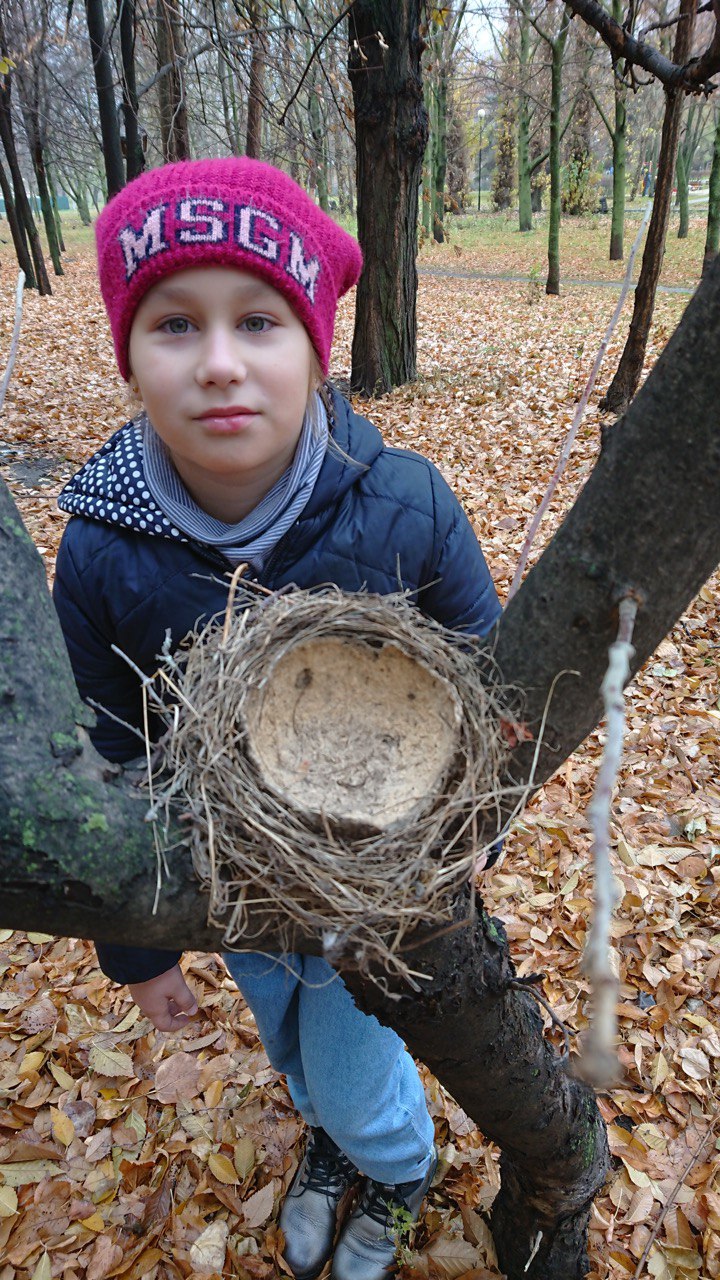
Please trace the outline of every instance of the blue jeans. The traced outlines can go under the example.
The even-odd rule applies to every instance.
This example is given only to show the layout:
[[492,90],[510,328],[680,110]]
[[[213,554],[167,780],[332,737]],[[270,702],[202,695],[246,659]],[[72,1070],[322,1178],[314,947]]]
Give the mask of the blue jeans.
[[286,1076],[292,1100],[308,1125],[322,1127],[362,1173],[378,1181],[391,1184],[417,1179],[426,1173],[432,1150],[433,1128],[416,1066],[396,1033],[358,1009],[339,975],[324,959],[292,953],[281,958],[252,953],[228,953],[223,956],[228,969],[255,1018],[261,1040],[273,1068]]

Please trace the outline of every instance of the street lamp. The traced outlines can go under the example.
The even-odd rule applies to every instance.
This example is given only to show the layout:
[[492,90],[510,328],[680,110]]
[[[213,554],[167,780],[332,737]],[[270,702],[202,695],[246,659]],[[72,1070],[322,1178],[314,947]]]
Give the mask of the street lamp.
[[479,143],[478,166],[478,211],[481,211],[481,200],[482,192],[481,188],[482,178],[482,161],[483,139],[483,124],[486,113],[485,109],[481,108],[477,111],[477,116],[479,123]]

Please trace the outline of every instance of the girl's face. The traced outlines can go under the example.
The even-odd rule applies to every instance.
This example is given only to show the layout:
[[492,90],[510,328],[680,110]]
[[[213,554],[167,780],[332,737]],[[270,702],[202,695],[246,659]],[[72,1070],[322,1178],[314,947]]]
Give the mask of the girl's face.
[[[196,267],[169,275],[148,290],[136,312],[130,334],[129,359],[148,417],[169,451],[177,471],[197,502],[220,519],[239,519],[268,492],[290,464],[297,445],[316,366],[313,347],[303,325],[281,293],[250,272],[232,267]],[[232,504],[232,492],[249,498]]]

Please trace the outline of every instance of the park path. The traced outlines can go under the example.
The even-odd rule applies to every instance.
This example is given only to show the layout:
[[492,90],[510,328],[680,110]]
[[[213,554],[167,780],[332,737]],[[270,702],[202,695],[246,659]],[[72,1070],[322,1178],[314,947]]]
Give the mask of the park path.
[[[534,282],[539,284],[543,282],[536,276],[516,274],[495,274],[441,267],[430,267],[419,265],[417,274],[421,277],[454,278],[476,280],[486,282],[505,282],[527,284]],[[618,293],[622,287],[622,281],[604,281],[588,279],[561,279],[561,287],[601,288],[614,290]],[[693,295],[697,285],[668,285],[660,284],[657,291],[672,294],[680,294]],[[633,286],[638,282],[633,279]]]

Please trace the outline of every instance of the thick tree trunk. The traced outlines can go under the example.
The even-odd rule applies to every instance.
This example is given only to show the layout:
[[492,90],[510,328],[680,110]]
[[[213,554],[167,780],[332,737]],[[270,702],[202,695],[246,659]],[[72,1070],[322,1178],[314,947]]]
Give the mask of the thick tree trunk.
[[122,94],[123,116],[125,128],[125,158],[127,181],[131,180],[143,172],[145,165],[144,152],[139,128],[138,105],[135,64],[136,18],[136,7],[135,0],[118,0],[122,69]]
[[156,25],[158,70],[171,64],[171,69],[160,78],[158,85],[163,156],[166,162],[171,162],[189,159],[190,155],[187,109],[184,88],[184,79],[180,60],[184,53],[181,21],[177,7],[177,0],[156,0]]
[[106,31],[102,0],[85,0],[86,13],[96,86],[107,187],[108,200],[123,188],[125,179],[115,101],[115,87]]
[[720,250],[720,113],[718,113],[714,137],[713,157],[709,183],[708,202],[708,214],[706,238],[702,271],[704,275]]
[[546,295],[560,295],[560,248],[561,188],[560,153],[561,129],[560,119],[562,96],[562,77],[564,57],[571,15],[570,10],[566,7],[563,12],[561,29],[555,39],[549,42],[551,50],[551,91],[549,164],[550,168],[550,191],[548,241],[548,273],[546,283]]
[[52,208],[54,216],[56,231],[59,246],[61,253],[66,253],[66,248],[64,240],[56,187],[53,170],[48,166],[46,168],[46,176],[51,199]]
[[5,204],[5,209],[19,267],[25,273],[25,288],[37,288],[36,281],[24,228],[17,215],[10,182],[0,159],[0,188]]
[[[536,729],[558,674],[534,781],[540,785],[596,725],[601,712],[599,690],[616,624],[617,601],[631,591],[639,603],[633,672],[646,660],[720,560],[720,436],[717,431],[720,362],[707,357],[720,346],[720,260],[711,267],[671,341],[622,424],[609,433],[596,466],[575,506],[501,619],[493,652],[506,681],[526,690],[525,718]],[[1,924],[134,944],[218,949],[221,934],[205,924],[204,900],[189,871],[187,853],[176,848],[157,914],[151,915],[156,869],[144,817],[146,805],[88,746],[81,727],[87,714],[78,701],[60,634],[45,590],[43,569],[6,491],[0,488],[0,573],[5,598],[0,630],[0,866],[4,890]],[[511,1280],[579,1280],[584,1274],[587,1213],[608,1165],[604,1134],[590,1090],[573,1080],[542,1038],[541,1023],[527,990],[516,987],[502,927],[479,910],[473,923],[464,923],[465,902],[455,904],[459,927],[413,951],[413,964],[429,977],[419,992],[394,1000],[351,972],[347,979],[364,1007],[395,1027],[487,1134],[502,1146],[502,1189],[493,1208],[493,1230],[502,1268]],[[532,747],[518,747],[511,768],[517,780],[530,778]],[[273,937],[267,934],[252,945],[273,949]],[[539,1249],[528,1262],[540,1231]]]
[[366,395],[381,394],[416,378],[417,211],[419,182],[428,129],[420,72],[422,41],[419,30],[421,0],[356,0],[351,17],[348,66],[354,98],[356,128],[358,237],[364,256],[364,269],[358,287],[352,354],[352,388]]
[[[601,403],[602,408],[620,413],[628,406],[639,384],[654,310],[655,296],[663,261],[669,217],[676,158],[684,102],[680,91],[667,94],[658,164],[653,209],[649,225],[635,297],[634,308],[627,340],[616,373]],[[681,0],[680,13],[673,59],[683,66],[689,57],[696,12],[695,0]]]

